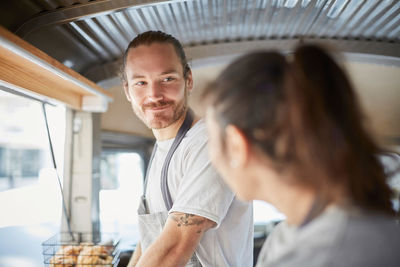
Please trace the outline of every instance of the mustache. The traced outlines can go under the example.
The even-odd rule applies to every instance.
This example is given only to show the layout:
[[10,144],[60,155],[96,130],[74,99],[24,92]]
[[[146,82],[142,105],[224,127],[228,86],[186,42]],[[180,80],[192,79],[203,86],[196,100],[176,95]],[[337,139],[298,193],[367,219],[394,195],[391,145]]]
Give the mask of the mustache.
[[169,101],[161,100],[162,101],[154,102],[144,103],[142,106],[142,108],[143,110],[149,108],[155,108],[162,107],[170,105],[173,105],[174,103],[173,101]]

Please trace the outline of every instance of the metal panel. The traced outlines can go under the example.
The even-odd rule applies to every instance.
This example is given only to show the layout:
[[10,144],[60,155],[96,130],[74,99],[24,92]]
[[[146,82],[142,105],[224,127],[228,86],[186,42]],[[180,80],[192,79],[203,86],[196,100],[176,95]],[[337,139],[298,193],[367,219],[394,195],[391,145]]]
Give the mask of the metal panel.
[[[34,31],[36,39],[43,28],[58,25],[74,33],[70,35],[71,43],[65,46],[81,43],[95,55],[98,59],[87,58],[92,66],[109,62],[113,62],[119,58],[131,39],[139,33],[149,30],[162,30],[175,36],[187,47],[199,47],[216,44],[224,44],[262,40],[281,40],[303,38],[310,38],[332,40],[353,40],[370,43],[370,53],[381,54],[378,43],[391,43],[400,48],[400,1],[393,0],[205,0],[154,1],[146,0],[82,1],[61,0],[33,1],[40,2],[43,9],[48,11],[37,15],[23,23],[18,32],[22,35]],[[82,53],[82,59],[87,57]]]

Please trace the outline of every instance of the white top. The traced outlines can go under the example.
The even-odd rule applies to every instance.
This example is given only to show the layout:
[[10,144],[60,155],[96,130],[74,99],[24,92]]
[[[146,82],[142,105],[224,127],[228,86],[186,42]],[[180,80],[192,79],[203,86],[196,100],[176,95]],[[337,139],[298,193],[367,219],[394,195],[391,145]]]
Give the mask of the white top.
[[358,209],[345,210],[336,206],[331,206],[325,212],[304,226],[298,227],[282,222],[276,227],[268,238],[262,249],[257,262],[257,267],[271,266],[322,267],[373,267],[380,266],[391,267],[400,266],[400,229],[393,218],[366,212],[362,212]]
[[[216,266],[221,267],[225,266],[240,267],[252,266],[253,260],[253,215],[252,204],[239,201],[215,171],[210,162],[207,149],[207,136],[205,124],[202,118],[187,133],[171,159],[168,172],[168,184],[172,200],[174,204],[170,212],[190,213],[207,218],[215,222],[217,226],[207,231],[196,249],[196,253],[203,266]],[[160,184],[161,171],[165,158],[174,139],[157,142],[157,150],[155,154],[149,171],[146,197],[150,213],[166,210],[162,195]]]

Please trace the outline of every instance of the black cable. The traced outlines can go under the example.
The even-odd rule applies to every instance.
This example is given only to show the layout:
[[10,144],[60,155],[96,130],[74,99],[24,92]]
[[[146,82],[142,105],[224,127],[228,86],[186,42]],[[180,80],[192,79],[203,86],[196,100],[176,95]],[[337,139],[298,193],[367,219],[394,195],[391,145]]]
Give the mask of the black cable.
[[75,239],[71,229],[70,216],[70,214],[68,213],[66,205],[62,186],[60,178],[58,174],[52,143],[49,129],[47,116],[46,111],[46,106],[45,108],[46,103],[42,102],[42,107],[45,121],[48,138],[50,149],[51,154],[52,158],[53,166],[55,170],[62,198],[62,201],[63,211],[66,218],[68,229],[68,231],[72,239],[72,241],[75,241]]

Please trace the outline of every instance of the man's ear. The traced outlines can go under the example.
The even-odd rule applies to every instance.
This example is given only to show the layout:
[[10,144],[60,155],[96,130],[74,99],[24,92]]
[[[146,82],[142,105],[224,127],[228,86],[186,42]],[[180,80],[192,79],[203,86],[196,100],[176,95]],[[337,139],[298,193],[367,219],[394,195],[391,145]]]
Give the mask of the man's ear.
[[128,83],[125,81],[124,80],[123,85],[125,94],[128,101],[131,102],[131,96],[130,98]]
[[250,144],[247,138],[243,132],[237,127],[233,125],[229,125],[225,128],[226,134],[226,146],[229,158],[237,167],[243,167],[247,164],[250,157]]
[[191,70],[189,69],[187,74],[186,83],[186,87],[188,91],[189,95],[190,94],[193,88],[193,79]]

